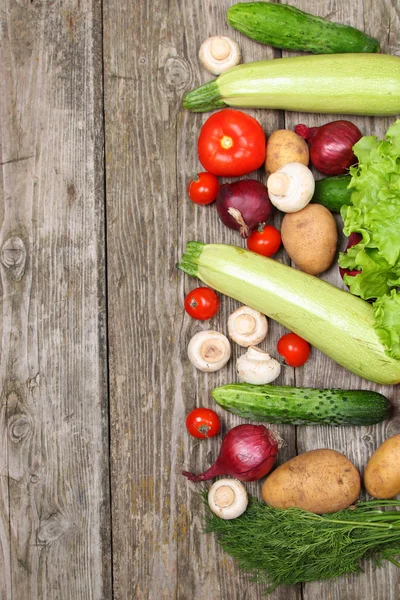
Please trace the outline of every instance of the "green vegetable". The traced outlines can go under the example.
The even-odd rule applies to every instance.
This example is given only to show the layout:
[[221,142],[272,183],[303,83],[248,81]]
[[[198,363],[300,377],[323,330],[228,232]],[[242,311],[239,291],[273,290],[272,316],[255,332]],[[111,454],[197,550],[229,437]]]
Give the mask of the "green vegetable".
[[350,204],[352,191],[348,187],[350,183],[351,177],[350,175],[337,175],[339,176],[328,177],[315,181],[315,191],[311,202],[321,204],[334,213],[340,213],[341,206]]
[[384,54],[333,54],[329,55],[308,55],[248,63],[231,68],[216,79],[206,83],[186,94],[183,100],[183,107],[195,112],[203,112],[226,106],[263,108],[299,111],[303,112],[372,115],[394,115],[400,113],[400,58]]
[[353,294],[365,299],[379,299],[374,306],[377,331],[390,356],[400,360],[400,298],[395,289],[400,285],[400,119],[387,130],[386,139],[382,141],[373,136],[365,136],[356,143],[353,149],[358,159],[358,165],[350,169],[351,176],[350,189],[352,193],[350,206],[342,206],[341,213],[344,223],[344,233],[349,236],[353,231],[362,234],[362,240],[339,256],[339,265],[346,269],[363,271],[355,276],[345,275],[344,279]]
[[256,41],[276,47],[291,50],[307,51],[319,54],[357,52],[371,53],[380,51],[379,41],[352,27],[328,21],[300,10],[292,6],[268,2],[256,2],[254,3],[238,3],[229,8],[227,12],[228,24]]
[[[235,559],[240,567],[251,575],[252,579],[267,586],[267,592],[271,592],[279,586],[334,578],[347,573],[358,573],[362,571],[361,559],[372,558],[377,563],[384,558],[400,568],[396,557],[400,555],[400,511],[396,510],[400,505],[400,501],[368,501],[333,514],[319,515],[294,508],[285,510],[273,508],[251,497],[247,511],[240,517],[231,521],[224,521],[207,509],[205,533],[214,533],[222,548]],[[381,511],[380,507],[393,507],[393,510]],[[202,497],[206,504],[206,492]]]
[[209,286],[274,319],[318,348],[337,362],[351,371],[369,380],[385,384],[394,384],[400,382],[400,362],[387,356],[375,330],[373,308],[366,302],[315,277],[244,249],[233,246],[218,244],[205,245],[199,242],[189,242],[179,267],[188,274],[198,278]]
[[212,392],[213,398],[219,405],[230,412],[255,421],[265,421],[269,423],[288,423],[294,425],[308,424],[345,425],[368,425],[382,422],[390,416],[390,404],[386,397],[376,392],[363,390],[318,389],[268,385],[254,385],[243,383],[236,383],[217,387]]

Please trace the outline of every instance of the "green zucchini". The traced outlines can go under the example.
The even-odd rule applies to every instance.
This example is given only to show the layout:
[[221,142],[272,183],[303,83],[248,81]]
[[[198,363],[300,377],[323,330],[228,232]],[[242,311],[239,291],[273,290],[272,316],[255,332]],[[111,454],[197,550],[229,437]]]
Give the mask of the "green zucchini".
[[353,54],[342,54],[306,55],[247,63],[229,69],[218,77],[187,93],[183,99],[183,106],[194,112],[204,112],[227,106],[236,107],[263,108],[315,113],[353,114],[378,116],[397,115],[400,111],[400,57],[383,54]]
[[372,53],[379,52],[380,48],[379,42],[356,28],[328,21],[302,11],[295,7],[271,2],[255,2],[253,3],[239,3],[230,7],[227,12],[227,20],[230,25],[250,38],[262,43],[278,48],[297,51],[306,51],[318,54],[347,53],[351,52]]
[[315,181],[315,190],[311,202],[321,204],[334,213],[340,213],[340,210],[343,205],[350,205],[352,190],[348,188],[351,180],[351,176],[346,174],[336,176],[328,177]]
[[389,355],[377,332],[373,307],[367,302],[332,285],[323,280],[240,247],[223,244],[204,244],[200,242],[188,242],[185,252],[178,267],[191,276],[198,278],[208,286],[270,317],[301,337],[349,370],[371,381],[387,385],[400,383],[400,361]]
[[390,416],[390,404],[386,397],[379,393],[365,390],[354,390],[330,389],[297,388],[288,386],[256,385],[241,383],[236,383],[215,388],[212,392],[212,396],[220,406],[230,412],[255,421],[264,421],[270,423],[301,425],[314,424],[337,425],[370,425],[384,421]]

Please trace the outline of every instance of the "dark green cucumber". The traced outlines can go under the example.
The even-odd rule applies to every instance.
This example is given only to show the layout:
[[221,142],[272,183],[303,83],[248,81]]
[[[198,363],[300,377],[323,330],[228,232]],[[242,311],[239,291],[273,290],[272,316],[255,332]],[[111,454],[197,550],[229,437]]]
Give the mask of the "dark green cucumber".
[[352,190],[347,188],[351,180],[351,175],[337,175],[339,176],[328,177],[315,181],[315,190],[311,202],[321,204],[334,213],[340,213],[341,206],[346,205],[350,205]]
[[252,3],[238,3],[229,8],[227,12],[227,18],[229,25],[255,40],[264,44],[283,49],[311,52],[317,54],[348,53],[370,53],[379,52],[380,48],[378,41],[355,28],[325,20],[316,16],[306,13],[294,7],[273,2],[256,2]]
[[319,424],[332,425],[369,425],[385,421],[390,415],[390,404],[386,397],[376,392],[364,390],[318,389],[268,385],[255,385],[244,383],[236,383],[215,388],[212,392],[212,396],[219,405],[228,411],[254,421],[299,425]]

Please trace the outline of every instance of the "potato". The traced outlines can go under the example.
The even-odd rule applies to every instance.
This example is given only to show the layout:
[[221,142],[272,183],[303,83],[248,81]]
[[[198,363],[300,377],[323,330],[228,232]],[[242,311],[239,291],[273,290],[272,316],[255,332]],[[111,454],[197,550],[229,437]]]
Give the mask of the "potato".
[[267,144],[267,152],[266,156],[265,167],[267,174],[273,173],[283,166],[291,162],[298,162],[308,166],[309,162],[309,149],[307,144],[302,138],[292,131],[288,130],[277,130],[272,133],[268,139]]
[[367,491],[371,496],[380,499],[388,499],[392,498],[400,493],[400,434],[389,438],[379,446],[377,450],[372,455],[367,464],[364,475],[364,484]]
[[289,256],[302,271],[316,276],[329,268],[335,257],[338,239],[337,226],[334,218],[328,209],[318,204],[309,204],[299,212],[287,213],[283,219],[281,229],[282,242]]
[[276,469],[265,481],[262,487],[262,498],[268,504],[274,507],[285,509],[295,507],[319,514],[334,512],[346,508],[358,499],[360,491],[360,476],[356,468],[342,453],[329,449],[319,449],[303,453],[290,460]]

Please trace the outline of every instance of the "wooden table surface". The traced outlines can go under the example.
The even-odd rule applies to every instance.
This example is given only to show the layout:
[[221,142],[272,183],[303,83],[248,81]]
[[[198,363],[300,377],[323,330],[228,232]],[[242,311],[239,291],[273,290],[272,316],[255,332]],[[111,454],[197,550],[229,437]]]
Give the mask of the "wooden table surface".
[[[175,268],[188,240],[242,244],[237,234],[221,226],[213,206],[200,208],[187,200],[185,189],[190,175],[199,169],[195,142],[206,115],[192,115],[181,108],[182,93],[212,77],[200,67],[197,55],[201,42],[211,34],[230,34],[240,43],[245,61],[281,56],[280,52],[251,41],[228,27],[224,17],[231,0],[4,0],[1,4],[0,116],[1,138],[0,269],[1,273],[0,530],[0,600],[133,600],[259,600],[263,589],[249,582],[211,537],[202,533],[203,511],[196,486],[180,476],[183,468],[201,472],[215,460],[219,440],[196,441],[185,434],[184,416],[196,406],[212,406],[211,388],[235,380],[234,361],[220,372],[207,375],[194,371],[185,354],[190,336],[210,325],[192,320],[183,311],[183,295],[197,284]],[[287,444],[279,456],[279,463],[312,448],[331,447],[347,455],[362,472],[369,455],[386,437],[400,430],[397,420],[372,427],[278,427]],[[399,54],[400,9],[398,0],[292,0],[294,6],[360,28],[379,39],[384,52]],[[400,571],[387,562],[376,571],[368,562],[362,575],[278,590],[269,597],[274,600],[399,600]],[[285,368],[279,382],[287,384],[378,389],[398,401],[399,391],[366,383],[313,349],[311,360],[301,369]],[[292,128],[296,123],[321,124],[333,117],[258,110],[252,112],[268,134],[277,128]],[[363,133],[382,136],[395,118],[353,118]],[[212,327],[226,332],[226,317],[238,304],[225,298]],[[273,348],[283,329],[273,322],[266,346]],[[242,420],[224,413],[224,431]],[[323,277],[341,286],[336,266]],[[249,490],[258,494],[259,484],[250,484]],[[288,261],[280,250],[279,260]]]

